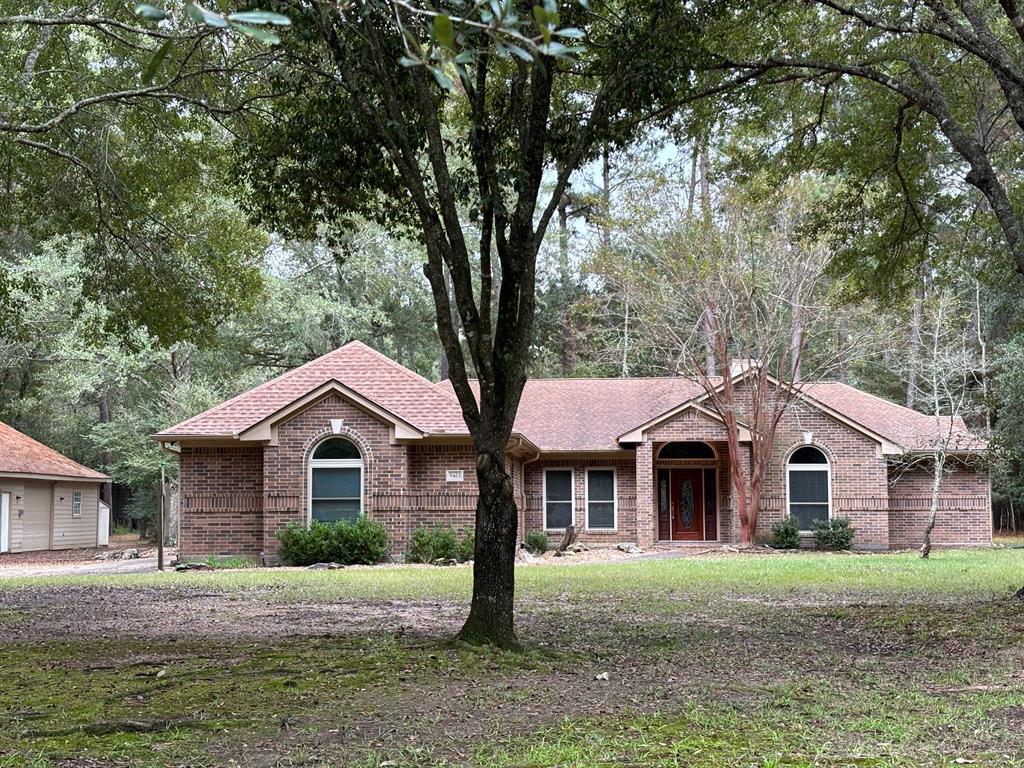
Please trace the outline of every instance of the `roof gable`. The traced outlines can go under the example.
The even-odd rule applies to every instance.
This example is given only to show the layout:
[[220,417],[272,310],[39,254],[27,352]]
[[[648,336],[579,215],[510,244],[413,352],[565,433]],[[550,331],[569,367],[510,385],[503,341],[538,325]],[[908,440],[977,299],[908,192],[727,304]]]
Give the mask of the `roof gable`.
[[170,439],[186,437],[236,437],[330,383],[335,382],[420,432],[467,434],[459,403],[427,380],[360,342],[352,342],[159,433],[157,438]]
[[391,426],[392,437],[403,439],[416,439],[424,437],[424,432],[414,427],[404,420],[382,408],[336,380],[331,380],[256,423],[238,435],[238,439],[248,441],[269,441],[276,444],[278,426],[325,399],[332,394],[337,394]]
[[107,475],[84,466],[0,421],[0,474],[70,478],[103,482],[110,479]]
[[[427,436],[469,436],[458,401],[449,381],[434,384],[360,342],[353,342],[216,406],[155,436],[163,440],[194,438],[273,440],[273,426],[333,390],[391,424],[395,437],[411,439]],[[650,378],[529,379],[525,385],[513,430],[544,452],[597,452],[621,450],[642,438],[642,432],[691,408],[698,408],[705,418],[717,418],[700,383],[685,376]],[[962,420],[939,422],[928,416],[838,382],[802,383],[797,394],[798,399],[876,441],[884,454],[929,450],[940,427],[951,432],[956,451],[982,451],[986,444],[968,431]],[[476,381],[470,383],[478,394]]]

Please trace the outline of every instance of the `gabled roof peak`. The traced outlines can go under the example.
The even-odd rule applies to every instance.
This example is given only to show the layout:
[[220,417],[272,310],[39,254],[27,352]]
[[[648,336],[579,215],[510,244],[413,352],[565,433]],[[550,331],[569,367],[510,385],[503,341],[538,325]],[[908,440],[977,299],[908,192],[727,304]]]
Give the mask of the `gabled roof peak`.
[[6,424],[0,421],[0,475],[36,475],[102,482],[110,479],[107,475],[89,468],[77,462]]

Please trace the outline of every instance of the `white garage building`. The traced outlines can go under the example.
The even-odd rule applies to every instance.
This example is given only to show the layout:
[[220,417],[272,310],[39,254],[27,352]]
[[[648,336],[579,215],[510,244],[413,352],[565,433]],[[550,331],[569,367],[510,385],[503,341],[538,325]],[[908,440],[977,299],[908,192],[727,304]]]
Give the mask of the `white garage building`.
[[0,421],[0,553],[101,546],[106,545],[109,526],[109,515],[104,504],[104,515],[100,514],[100,488],[110,477],[80,464],[5,424]]

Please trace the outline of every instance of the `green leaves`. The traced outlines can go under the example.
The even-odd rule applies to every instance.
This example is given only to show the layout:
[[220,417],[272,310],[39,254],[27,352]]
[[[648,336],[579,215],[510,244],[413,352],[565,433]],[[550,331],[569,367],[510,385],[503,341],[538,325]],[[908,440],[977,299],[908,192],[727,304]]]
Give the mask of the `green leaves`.
[[146,20],[161,21],[167,18],[166,12],[150,4],[137,4],[134,10],[135,15]]
[[267,24],[281,26],[289,26],[292,22],[287,16],[278,13],[263,11],[248,11],[229,14],[226,18],[230,21],[256,25],[263,25]]
[[[226,13],[227,3],[220,2],[221,12],[212,11],[195,2],[188,2],[185,6],[186,17],[194,22],[219,29],[229,29],[261,42],[273,45],[280,43],[280,37],[275,33],[263,27],[267,25],[282,26],[291,26],[291,20],[285,15],[274,12],[259,10],[244,11],[235,13]],[[165,11],[149,4],[140,4],[135,7],[135,14],[141,18],[154,21],[160,21],[169,17]],[[163,45],[148,63],[143,74],[143,82],[150,82],[168,52]]]
[[196,22],[219,28],[225,28],[229,27],[229,23],[226,18],[219,14],[207,10],[197,3],[191,2],[186,5],[186,13],[187,17]]
[[148,85],[152,83],[156,74],[172,47],[172,40],[167,40],[160,46],[145,67],[142,76],[142,80],[143,84]]
[[451,19],[447,14],[441,13],[434,17],[433,26],[433,30],[434,36],[438,43],[448,50],[454,50],[454,29]]

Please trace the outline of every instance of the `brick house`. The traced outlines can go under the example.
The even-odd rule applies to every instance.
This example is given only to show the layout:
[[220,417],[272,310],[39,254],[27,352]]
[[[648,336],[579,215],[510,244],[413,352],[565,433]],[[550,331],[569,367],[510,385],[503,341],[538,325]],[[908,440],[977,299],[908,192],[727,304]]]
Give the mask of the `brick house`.
[[[387,525],[393,554],[402,556],[416,527],[447,523],[458,530],[472,528],[476,498],[474,451],[450,382],[433,383],[359,342],[353,342],[154,436],[180,458],[180,551],[184,557],[239,554],[275,559],[278,531],[291,521],[355,519],[362,512]],[[638,543],[737,542],[740,528],[729,473],[726,429],[697,382],[683,377],[607,379],[536,379],[528,381],[506,455],[520,512],[520,538],[534,529],[556,534],[573,523],[588,544]],[[761,508],[760,532],[789,512],[807,528],[814,519],[847,516],[854,522],[857,546],[876,550],[917,546],[930,502],[930,470],[912,460],[924,454],[937,428],[935,419],[837,382],[806,383],[780,423]],[[985,445],[958,420],[949,424],[957,444],[952,473],[944,481],[935,542],[944,545],[991,544],[989,475],[980,457]],[[742,461],[749,466],[749,434],[740,434]]]

